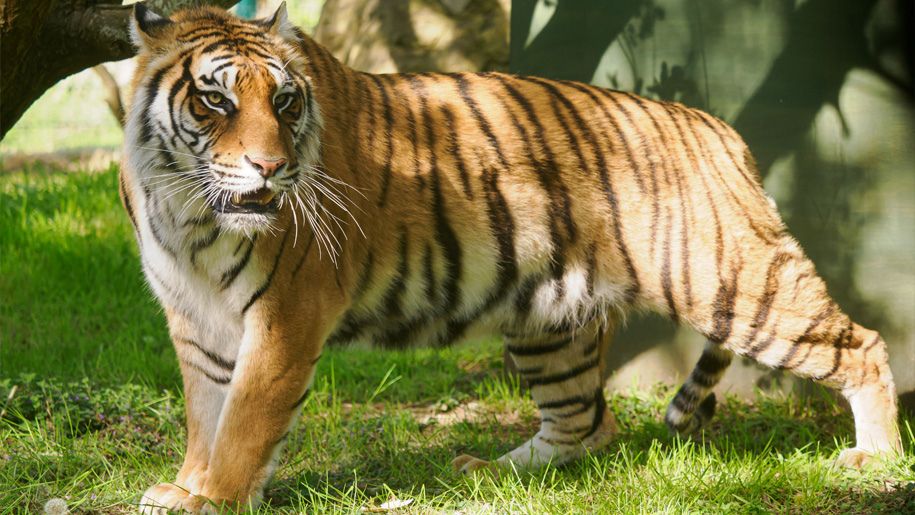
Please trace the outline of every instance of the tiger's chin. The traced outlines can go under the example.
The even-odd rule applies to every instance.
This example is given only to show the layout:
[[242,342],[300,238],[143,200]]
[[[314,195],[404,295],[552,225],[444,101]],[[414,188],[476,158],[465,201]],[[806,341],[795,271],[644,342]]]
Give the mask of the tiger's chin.
[[217,223],[223,228],[230,231],[243,233],[248,236],[271,229],[276,219],[280,204],[280,196],[276,191],[266,188],[261,188],[244,194],[221,195],[211,204],[216,216]]

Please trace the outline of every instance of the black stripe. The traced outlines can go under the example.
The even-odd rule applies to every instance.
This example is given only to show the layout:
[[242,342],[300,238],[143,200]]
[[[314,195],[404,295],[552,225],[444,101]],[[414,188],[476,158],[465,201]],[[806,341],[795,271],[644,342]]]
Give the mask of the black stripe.
[[233,265],[230,269],[223,273],[220,279],[220,289],[224,290],[228,289],[248,263],[252,254],[254,248],[257,235],[253,235],[252,239],[248,240],[249,244],[245,253],[240,260]]
[[367,254],[366,260],[361,271],[352,296],[355,302],[359,301],[367,290],[370,284],[372,278],[374,267],[374,252],[370,249]]
[[[767,243],[773,243],[780,231],[769,228],[761,228],[755,222],[753,216],[737,194],[731,187],[731,181],[723,174],[712,156],[712,152],[697,138],[698,146],[702,151],[704,158],[704,162],[708,163],[718,178],[718,182],[724,186],[723,190],[727,193],[727,198],[731,200],[743,214],[743,218],[751,229],[759,239]],[[695,119],[697,118],[707,124],[707,121],[701,116],[701,112],[693,110],[687,110],[686,113]],[[758,185],[753,192],[760,196]],[[763,200],[767,204],[769,200]]]
[[443,105],[441,109],[445,118],[445,124],[447,132],[448,146],[448,154],[452,156],[455,162],[465,195],[471,201],[474,197],[470,182],[466,164],[462,155],[461,148],[457,141],[454,114],[450,107]]
[[309,252],[311,247],[315,240],[315,235],[313,231],[308,243],[304,249],[302,255],[297,263],[293,269],[291,275],[291,280],[294,280],[301,269],[304,263]]
[[672,404],[683,413],[693,413],[700,399],[696,393],[692,391],[688,383],[681,386],[674,398]]
[[830,377],[835,374],[838,370],[841,363],[841,355],[842,347],[835,347],[834,361],[832,366],[830,370],[823,375],[811,377],[817,381],[821,381]]
[[[723,148],[734,166],[748,185],[751,191],[755,192],[759,197],[762,190],[762,186],[755,177],[751,177],[747,170],[743,169],[727,144],[725,136],[716,128],[711,125],[706,118],[709,114],[703,113],[699,116],[704,124],[716,134],[720,140]],[[721,119],[713,118],[717,123],[725,128],[730,129]]]
[[399,262],[396,274],[391,282],[382,298],[381,305],[384,312],[387,316],[392,317],[398,316],[402,314],[401,298],[404,292],[406,285],[406,281],[409,271],[408,236],[407,230],[405,226],[401,226],[399,248]]
[[215,365],[229,372],[233,372],[235,365],[235,361],[231,360],[227,360],[211,351],[203,347],[198,343],[191,339],[180,337],[176,337],[175,340],[186,345],[189,345],[195,348],[209,359]]
[[165,252],[171,256],[173,260],[177,260],[177,253],[173,248],[166,243],[159,231],[159,229],[155,221],[155,216],[148,216],[147,218],[151,233],[156,242]]
[[476,102],[471,93],[468,82],[465,75],[458,74],[450,76],[457,82],[459,92],[462,99],[470,110],[479,128],[483,132],[495,153],[500,163],[504,170],[510,170],[510,165],[505,157],[498,139],[494,133],[490,124],[483,114],[479,106]]
[[582,374],[596,367],[599,362],[599,356],[595,357],[577,366],[562,372],[536,378],[528,378],[527,381],[531,387],[538,386],[545,386],[566,381]]
[[[789,351],[780,361],[775,368],[784,369],[795,369],[804,363],[809,356],[815,343],[808,345],[808,351],[802,359],[795,364],[789,366],[790,361],[798,351],[800,344],[796,342]],[[840,348],[847,345],[847,339],[851,337],[853,328],[850,320],[848,326],[843,329],[832,343],[832,347]],[[808,328],[804,335],[799,340],[803,340],[812,330],[817,325],[822,321],[816,319]],[[832,310],[827,310],[827,313],[832,313]]]
[[498,172],[494,169],[484,170],[481,178],[485,195],[490,228],[497,243],[499,254],[499,258],[496,264],[498,271],[498,277],[496,283],[496,295],[502,297],[505,293],[499,294],[498,292],[505,290],[518,278],[518,272],[514,239],[514,222],[507,203],[498,186]]
[[[431,118],[431,114],[426,107],[425,91],[421,81],[417,78],[412,81],[412,86],[419,95],[422,108],[422,122],[426,138],[426,145],[430,151],[430,178],[432,194],[432,207],[435,224],[435,236],[441,255],[445,261],[445,276],[442,283],[444,294],[442,298],[442,303],[435,311],[440,314],[449,314],[456,308],[460,300],[459,281],[462,275],[462,250],[456,234],[449,222],[445,205],[445,197],[442,192],[437,158],[435,132]],[[428,277],[434,280],[434,273]],[[451,111],[444,110],[446,115]]]
[[[419,153],[420,151],[418,129],[415,113],[413,109],[407,109],[406,121],[408,129],[408,139],[411,149],[414,177],[416,179],[419,190],[423,190],[426,185],[425,179],[422,175]],[[425,98],[421,93],[419,96],[419,108],[424,118],[428,118],[428,112]],[[420,80],[415,76],[411,75],[409,78],[413,89],[418,92],[422,91],[421,87],[421,83],[417,84]],[[431,132],[427,129],[427,137],[432,138]]]
[[596,281],[597,267],[597,261],[596,257],[597,247],[597,242],[593,242],[589,245],[586,257],[587,274],[586,283],[586,290],[589,297],[593,297],[594,293],[594,285]]
[[184,361],[184,363],[202,374],[210,380],[215,383],[223,385],[229,384],[231,381],[231,376],[227,378],[216,377],[198,365],[192,362],[188,361]]
[[[547,210],[548,225],[551,241],[551,254],[550,258],[551,272],[554,279],[560,280],[564,272],[565,264],[565,243],[557,225],[560,219],[564,222],[568,243],[574,242],[577,238],[577,229],[572,217],[570,200],[567,189],[559,177],[560,168],[555,161],[552,151],[545,137],[545,131],[528,99],[509,83],[500,76],[494,76],[499,79],[504,88],[524,112],[528,123],[534,126],[538,146],[545,155],[545,163],[541,162],[534,153],[534,146],[531,142],[525,128],[507,105],[504,106],[510,117],[515,128],[524,144],[526,159],[533,167],[540,186],[546,193],[548,199]],[[560,116],[554,99],[551,99],[557,116]],[[561,281],[558,296],[562,296],[563,291]]]
[[434,252],[431,245],[427,241],[423,253],[423,264],[425,280],[425,292],[429,304],[433,306],[437,304],[438,291],[436,278],[434,268]]
[[544,368],[543,366],[535,366],[531,367],[516,367],[516,372],[522,375],[534,375],[542,373]]
[[140,239],[139,227],[124,181],[123,175],[119,175],[119,189],[124,206],[132,225],[135,234],[138,239]]
[[567,347],[572,341],[572,337],[567,337],[552,343],[540,345],[525,345],[511,344],[505,345],[508,351],[517,356],[537,356],[557,351]]
[[585,439],[593,435],[599,428],[603,421],[606,410],[606,401],[601,388],[597,388],[594,394],[594,401],[595,411],[591,426],[586,434],[580,438]]
[[193,241],[190,246],[190,261],[193,266],[196,266],[196,259],[199,252],[213,245],[217,239],[221,232],[219,228],[215,227],[207,234],[203,238]]
[[392,173],[393,145],[393,129],[394,119],[390,100],[387,91],[380,78],[375,75],[368,75],[374,82],[381,95],[381,105],[383,112],[385,123],[385,130],[383,136],[387,145],[384,160],[382,175],[381,191],[378,201],[378,206],[382,206],[385,204],[390,184]]
[[267,291],[271,284],[278,267],[279,263],[284,251],[285,244],[288,238],[290,231],[286,230],[279,249],[275,258],[273,266],[266,279],[262,285],[255,291],[242,309],[241,314],[244,315],[249,308]]
[[701,386],[705,389],[709,389],[715,386],[720,381],[720,377],[717,375],[712,375],[697,369],[694,369],[690,377],[689,381]]
[[739,262],[732,268],[730,281],[725,280],[722,276],[714,302],[714,308],[712,316],[713,322],[713,326],[712,330],[706,337],[715,343],[721,344],[729,338],[732,330],[735,314],[734,310],[736,299],[739,273],[741,266]]
[[178,94],[186,85],[188,88],[188,94],[185,99],[190,98],[191,91],[194,87],[193,80],[190,69],[192,58],[188,57],[182,63],[182,74],[171,87],[167,96],[169,112],[169,118],[172,130],[171,141],[173,147],[177,147],[175,137],[190,148],[192,146],[182,138],[181,132],[182,128],[176,115],[175,102]]
[[696,366],[697,370],[710,374],[716,374],[729,367],[732,361],[732,359],[730,355],[704,350]]
[[752,346],[757,335],[765,326],[768,320],[779,284],[779,279],[777,275],[783,265],[787,263],[789,255],[780,252],[776,252],[769,264],[766,276],[765,291],[758,304],[757,311],[751,326],[751,331],[746,340],[745,345],[751,345],[750,350],[745,354],[749,357],[754,359],[765,349],[760,346]]
[[359,73],[358,75],[357,86],[360,92],[360,105],[366,107],[361,110],[365,112],[369,119],[367,123],[367,127],[359,132],[365,135],[365,141],[372,142],[376,142],[376,127],[378,124],[377,117],[376,103],[367,85],[367,75]]
[[[689,219],[694,217],[692,202],[688,202],[683,186],[684,172],[682,166],[675,175],[678,192],[680,209],[682,216],[682,224],[680,237],[681,251],[682,284],[686,301],[687,311],[691,310],[693,303],[691,283],[689,239]],[[683,148],[692,167],[697,168],[690,173],[700,173],[698,160],[692,150],[686,142],[686,138],[679,124],[677,111],[674,110],[670,104],[663,102],[659,103],[665,110],[677,132],[676,140]]]
[[679,322],[679,317],[674,299],[672,290],[671,267],[671,250],[672,228],[673,223],[672,214],[668,205],[666,212],[667,226],[667,232],[663,247],[663,257],[661,273],[661,283],[663,292],[668,308],[671,319],[675,322]]
[[[585,409],[575,414],[583,412],[590,408],[594,404],[595,400],[593,396],[589,397],[580,395],[574,395],[566,398],[543,402],[538,402],[538,408],[542,410],[549,409],[556,409],[576,405],[582,405]],[[570,416],[571,415],[565,414],[560,417]]]
[[211,223],[214,219],[214,216],[212,212],[207,212],[188,219],[181,223],[181,227],[191,227],[189,226],[199,227],[203,225]]
[[484,171],[483,184],[486,191],[488,212],[491,218],[501,219],[500,225],[492,230],[496,233],[500,255],[496,266],[500,265],[498,279],[495,284],[487,293],[486,300],[469,314],[465,314],[461,318],[449,320],[444,335],[440,337],[439,345],[447,345],[462,337],[468,326],[501,302],[510,293],[512,284],[517,280],[517,269],[512,238],[510,234],[512,230],[511,218],[506,205],[498,189],[495,170]]
[[[623,111],[619,103],[614,97],[615,92],[579,83],[566,81],[562,83],[569,87],[577,90],[583,93],[590,98],[599,109],[607,122],[613,129],[622,146],[631,170],[638,186],[640,193],[644,194],[646,190],[643,180],[640,173],[640,168],[634,157],[634,154],[627,138],[609,109],[597,96],[598,93],[613,104],[619,111]],[[602,139],[607,142],[611,141],[606,134],[602,134]],[[628,124],[631,126],[631,119]]]
[[141,120],[140,123],[140,141],[147,144],[153,137],[150,116],[152,112],[152,105],[161,89],[161,83],[166,73],[172,69],[170,65],[158,70],[152,77],[146,87],[146,96],[144,100],[144,105],[140,113]]
[[[564,223],[569,241],[574,242],[577,238],[577,231],[571,211],[571,202],[567,189],[561,179],[560,173],[561,167],[557,165],[555,158],[549,143],[546,139],[546,131],[531,103],[521,92],[499,76],[501,82],[510,95],[521,107],[529,124],[534,125],[537,144],[545,155],[546,161],[545,166],[536,159],[531,144],[527,139],[526,130],[515,120],[516,127],[522,135],[527,148],[528,159],[537,167],[538,180],[551,198],[551,202],[560,206],[562,210],[561,216]],[[568,127],[558,108],[557,99],[562,101],[568,109],[572,109],[567,99],[560,94],[551,84],[538,82],[533,78],[523,78],[541,84],[551,93],[550,100],[555,116],[565,130],[569,142],[577,156],[580,166],[586,173],[590,173],[589,167],[573,134]],[[551,210],[554,217],[560,214]],[[573,116],[577,116],[577,112],[572,111]],[[598,152],[599,160],[603,156]],[[514,115],[510,113],[514,121]]]
[[[632,302],[640,291],[641,287],[637,272],[627,246],[624,241],[622,219],[618,198],[606,165],[598,169],[603,190],[611,210],[615,244],[624,261],[624,265],[630,278],[630,284],[626,294],[627,301]],[[610,92],[573,83],[568,83],[569,86],[583,92],[590,97],[599,108],[610,125],[616,130],[618,138],[622,141],[628,160],[642,191],[644,191],[637,165],[625,137],[604,103],[600,102],[592,91],[603,92],[605,97],[616,103]]]
[[[559,108],[559,101],[563,104],[577,123],[579,130],[587,137],[592,136],[588,143],[593,143],[593,136],[583,123],[577,112],[565,96],[560,93],[552,83],[535,77],[516,77],[520,79],[540,85],[549,93],[551,107],[555,117],[566,136],[567,142],[575,154],[581,170],[588,174],[592,173],[585,158],[577,136],[571,129]],[[535,126],[538,139],[547,157],[549,165],[554,171],[558,172],[552,152],[546,142],[544,128],[535,114],[528,100],[516,89],[510,86],[501,76],[500,78],[512,97],[521,104],[526,113],[528,118]],[[592,144],[594,151],[591,155],[596,155],[603,159],[596,147]]]

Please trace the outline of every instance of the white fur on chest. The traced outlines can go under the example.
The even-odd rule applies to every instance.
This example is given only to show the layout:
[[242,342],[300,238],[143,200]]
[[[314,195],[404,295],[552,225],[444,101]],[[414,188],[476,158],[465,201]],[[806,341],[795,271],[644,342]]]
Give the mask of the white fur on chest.
[[[143,191],[136,191],[134,196],[137,200],[137,219],[139,224],[140,250],[144,272],[153,291],[161,303],[182,315],[189,321],[193,334],[175,335],[196,341],[203,347],[228,359],[237,357],[243,334],[243,310],[251,295],[265,278],[253,246],[257,242],[239,234],[217,231],[214,223],[196,226],[185,224],[194,217],[176,210],[173,199],[162,200],[147,198]],[[169,204],[170,214],[166,214],[166,205]]]

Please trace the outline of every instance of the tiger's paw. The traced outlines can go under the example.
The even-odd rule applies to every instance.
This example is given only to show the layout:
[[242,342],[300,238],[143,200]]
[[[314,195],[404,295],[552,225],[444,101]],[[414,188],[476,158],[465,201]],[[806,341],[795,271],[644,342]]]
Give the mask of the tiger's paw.
[[189,491],[171,483],[161,483],[150,488],[144,493],[140,501],[139,506],[140,513],[144,515],[165,515],[171,512],[176,512],[181,513],[187,511],[184,506],[186,501],[192,496]]
[[857,469],[861,469],[879,460],[879,456],[859,448],[850,448],[842,450],[835,462],[839,467]]
[[471,474],[480,470],[486,470],[495,471],[495,466],[489,461],[479,459],[469,455],[464,454],[455,458],[452,462],[452,466],[459,472],[466,474]]
[[166,515],[170,513],[213,514],[218,513],[216,507],[206,498],[193,495],[186,489],[171,483],[162,483],[149,488],[143,495],[139,504],[140,513],[144,515]]

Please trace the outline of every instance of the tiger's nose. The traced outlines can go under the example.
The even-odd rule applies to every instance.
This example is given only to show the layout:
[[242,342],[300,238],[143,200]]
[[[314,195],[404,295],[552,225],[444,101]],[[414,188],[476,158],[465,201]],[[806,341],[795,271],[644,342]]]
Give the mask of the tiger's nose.
[[252,158],[246,155],[243,157],[252,167],[256,169],[261,176],[265,178],[269,178],[275,175],[286,165],[287,161],[285,158],[272,159],[258,158]]

